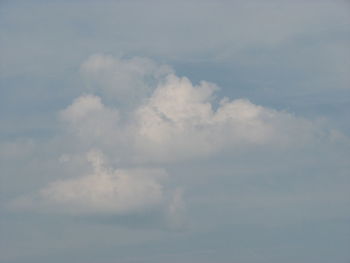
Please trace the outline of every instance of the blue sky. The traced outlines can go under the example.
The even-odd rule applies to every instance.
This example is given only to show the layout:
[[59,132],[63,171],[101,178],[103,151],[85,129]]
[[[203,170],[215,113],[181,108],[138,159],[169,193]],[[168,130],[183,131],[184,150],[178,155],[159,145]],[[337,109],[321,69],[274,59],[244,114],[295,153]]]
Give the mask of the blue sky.
[[349,223],[350,147],[350,94],[349,3],[344,1],[38,1],[3,1],[0,5],[0,89],[0,180],[1,184],[0,261],[5,263],[36,262],[78,262],[120,263],[166,262],[311,263],[349,263],[350,227]]

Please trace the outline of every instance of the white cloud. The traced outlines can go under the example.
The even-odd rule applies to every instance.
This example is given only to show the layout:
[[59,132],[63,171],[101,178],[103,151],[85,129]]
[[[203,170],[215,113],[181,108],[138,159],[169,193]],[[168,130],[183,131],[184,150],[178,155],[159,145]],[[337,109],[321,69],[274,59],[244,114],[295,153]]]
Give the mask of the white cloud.
[[[231,100],[227,98],[217,99],[214,92],[218,90],[217,85],[203,81],[195,86],[189,79],[170,73],[159,78],[154,84],[152,93],[141,103],[128,111],[120,111],[117,105],[104,105],[103,100],[114,95],[102,93],[101,97],[89,94],[83,95],[74,100],[72,104],[60,112],[60,117],[67,128],[67,132],[62,138],[62,145],[75,143],[74,154],[78,155],[90,148],[100,149],[118,167],[134,167],[130,169],[120,170],[112,169],[104,164],[104,158],[95,153],[90,153],[89,159],[94,168],[92,173],[67,179],[55,180],[39,191],[34,198],[17,199],[15,206],[30,207],[74,213],[92,213],[103,212],[120,214],[137,212],[152,208],[162,208],[172,225],[182,225],[185,207],[180,189],[172,193],[164,188],[163,179],[168,176],[164,170],[138,168],[146,165],[150,168],[155,162],[160,166],[165,163],[176,162],[218,154],[225,151],[238,154],[246,149],[253,151],[256,147],[282,148],[286,149],[300,145],[310,144],[322,138],[328,140],[338,136],[328,136],[326,130],[316,123],[282,111],[278,111],[254,104],[246,99]],[[90,66],[99,70],[114,64],[114,59],[97,56]],[[60,159],[62,165],[67,165],[72,159],[68,153]],[[148,72],[147,62],[144,69],[137,63],[138,71]],[[122,67],[125,62],[129,67],[132,60],[116,62]],[[136,88],[131,85],[130,89]]]
[[111,144],[115,145],[119,139],[125,139],[121,132],[119,121],[120,117],[118,110],[109,108],[102,104],[100,97],[92,95],[82,95],[73,101],[71,105],[64,110],[60,112],[60,117],[66,126],[69,133],[73,134],[79,138],[84,145],[89,146],[94,146],[99,147]]
[[[101,93],[102,98],[109,100],[117,95],[112,92],[122,83],[129,92],[138,92],[138,84],[153,89],[149,96],[127,111],[119,111],[119,104],[107,107],[102,103],[102,99],[95,95],[84,95],[76,99],[71,106],[61,112],[62,119],[69,124],[70,129],[80,140],[83,144],[103,149],[118,159],[141,162],[155,161],[157,162],[174,161],[214,154],[224,150],[235,150],[239,147],[252,146],[267,146],[272,147],[301,145],[319,138],[324,133],[318,124],[282,111],[278,111],[254,104],[246,99],[231,100],[223,97],[216,106],[215,92],[219,88],[214,84],[203,81],[196,85],[192,84],[190,80],[185,77],[179,77],[169,71],[164,71],[163,68],[171,68],[142,58],[123,60],[101,55],[94,55],[82,67],[87,71],[95,72],[101,75],[109,75],[111,93]],[[151,87],[145,76],[156,76]],[[131,80],[120,82],[124,77]]]
[[166,199],[162,182],[168,175],[164,170],[158,169],[136,169],[114,170],[106,165],[103,155],[97,151],[90,151],[87,158],[93,167],[92,173],[74,178],[54,181],[42,189],[34,196],[28,197],[28,196],[17,199],[12,203],[13,207],[21,209],[40,209],[52,212],[60,212],[76,214],[83,213],[103,213],[124,214],[141,212],[147,209],[158,208],[165,204]]
[[78,121],[89,116],[90,113],[92,113],[104,110],[104,107],[102,103],[100,98],[92,95],[85,95],[87,96],[82,96],[78,98],[74,101],[72,105],[71,105],[61,113],[62,117],[63,118],[69,121],[73,122]]
[[159,85],[147,102],[138,108],[135,114],[137,122],[136,131],[137,135],[135,139],[138,147],[149,157],[148,153],[152,153],[155,157],[160,159],[185,158],[210,154],[226,149],[235,148],[239,146],[262,145],[279,146],[309,141],[318,136],[317,125],[304,119],[295,117],[288,113],[274,110],[256,105],[245,99],[230,100],[224,97],[220,102],[216,110],[213,101],[214,93],[217,88],[214,84],[203,82],[196,86],[191,83],[187,78],[180,78],[174,75],[169,75],[165,81]]

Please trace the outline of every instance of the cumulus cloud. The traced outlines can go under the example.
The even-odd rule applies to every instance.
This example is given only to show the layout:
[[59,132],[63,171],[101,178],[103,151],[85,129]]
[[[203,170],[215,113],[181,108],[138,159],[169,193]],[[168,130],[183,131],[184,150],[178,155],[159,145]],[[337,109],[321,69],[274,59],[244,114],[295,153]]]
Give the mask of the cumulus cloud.
[[[214,84],[203,81],[196,85],[191,82],[187,77],[177,77],[169,66],[161,65],[148,59],[142,58],[120,59],[102,55],[93,55],[81,66],[84,72],[92,73],[91,78],[108,80],[108,83],[102,83],[100,95],[84,95],[78,98],[67,108],[61,112],[62,120],[69,124],[70,130],[85,144],[103,148],[107,152],[112,153],[119,159],[125,159],[144,162],[151,161],[174,161],[209,155],[225,150],[235,149],[239,147],[268,145],[273,147],[302,144],[317,139],[323,133],[318,125],[313,122],[302,118],[296,117],[289,113],[275,110],[257,105],[245,99],[216,98],[215,93],[219,88]],[[138,92],[146,86],[150,93],[141,100],[131,109],[127,112],[121,110],[119,103],[104,105],[102,101],[108,101],[121,94],[112,93],[122,88],[128,93]]]
[[[15,206],[29,207],[77,213],[92,213],[103,212],[120,214],[129,213],[162,207],[173,225],[182,225],[185,208],[182,191],[170,192],[164,188],[163,180],[168,174],[160,168],[164,163],[172,163],[226,152],[238,152],[259,147],[280,147],[285,148],[311,143],[327,136],[326,132],[317,123],[280,111],[257,105],[246,99],[217,98],[215,93],[219,88],[214,84],[203,81],[194,85],[188,78],[176,76],[172,70],[163,70],[164,66],[143,58],[123,60],[97,55],[83,64],[83,69],[101,75],[110,74],[112,87],[118,88],[121,76],[131,80],[123,83],[127,89],[138,90],[138,84],[148,86],[147,76],[153,76],[155,81],[150,87],[151,93],[131,109],[127,111],[119,109],[119,104],[105,103],[108,98],[119,95],[102,92],[99,96],[92,94],[84,94],[74,100],[73,103],[59,113],[60,119],[67,128],[61,144],[76,143],[75,154],[80,154],[88,149],[95,148],[99,149],[119,167],[133,167],[129,169],[114,169],[106,165],[103,156],[95,152],[90,152],[89,159],[94,171],[83,176],[79,175],[69,179],[55,180],[41,190],[34,197],[15,200]],[[158,167],[152,169],[156,162]],[[61,159],[68,162],[69,158]],[[144,170],[144,166],[151,167]]]
[[103,155],[97,151],[90,151],[87,157],[94,170],[89,174],[69,179],[58,180],[51,183],[39,191],[35,196],[19,198],[13,202],[12,206],[17,208],[28,209],[44,209],[52,212],[85,213],[101,213],[124,214],[141,212],[148,209],[153,209],[164,205],[166,199],[162,182],[168,175],[163,169],[136,169],[114,170],[106,165]]
[[137,122],[137,135],[136,139],[139,146],[146,152],[150,151],[160,158],[167,157],[181,156],[186,157],[194,155],[204,155],[217,152],[223,149],[244,145],[284,145],[297,142],[304,142],[318,135],[317,130],[313,122],[304,119],[295,117],[291,114],[256,105],[246,99],[231,100],[224,98],[220,100],[219,106],[215,109],[213,101],[214,93],[218,88],[214,84],[202,82],[198,85],[194,85],[186,78],[181,78],[174,75],[169,75],[164,82],[159,85],[146,103],[138,108],[135,114]]

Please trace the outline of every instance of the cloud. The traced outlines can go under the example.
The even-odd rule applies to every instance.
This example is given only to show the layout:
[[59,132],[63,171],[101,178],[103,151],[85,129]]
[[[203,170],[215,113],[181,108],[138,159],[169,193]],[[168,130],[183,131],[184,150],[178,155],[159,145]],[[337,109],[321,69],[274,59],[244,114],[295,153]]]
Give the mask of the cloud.
[[305,119],[296,117],[291,114],[256,105],[246,99],[229,100],[228,98],[222,98],[216,108],[213,100],[214,92],[218,89],[216,85],[202,81],[199,85],[194,85],[185,77],[181,78],[172,74],[168,76],[164,82],[160,83],[148,101],[137,109],[135,116],[137,121],[137,143],[145,152],[150,151],[160,158],[177,156],[188,157],[216,153],[223,149],[234,148],[238,146],[261,145],[288,145],[312,140],[318,135],[317,126],[312,122]]
[[94,170],[89,174],[69,179],[63,179],[54,181],[39,191],[35,196],[18,198],[12,203],[12,207],[19,209],[34,209],[75,214],[107,213],[118,214],[123,214],[138,213],[150,209],[158,208],[165,204],[166,198],[162,182],[168,175],[163,169],[136,169],[114,170],[106,165],[103,155],[97,151],[90,151],[87,157]]
[[[257,105],[244,98],[231,100],[227,98],[217,98],[215,93],[219,88],[215,84],[203,81],[196,85],[191,82],[188,78],[176,76],[170,66],[158,64],[149,59],[141,58],[121,59],[103,55],[93,55],[81,67],[88,72],[94,72],[98,75],[96,79],[102,76],[108,80],[108,84],[101,84],[99,96],[90,94],[84,95],[78,98],[60,114],[62,120],[68,124],[69,130],[72,134],[79,138],[82,144],[100,148],[113,155],[118,159],[140,162],[171,162],[216,154],[223,151],[234,151],[256,146],[279,147],[292,147],[317,140],[328,133],[319,125],[315,122],[284,112]],[[143,94],[144,98],[126,111],[118,102],[110,103],[107,107],[103,102],[124,98],[127,104],[129,99],[118,94],[121,85],[128,93],[138,92],[146,86],[149,91],[149,95]],[[93,74],[89,77],[94,78]]]
[[150,95],[153,86],[162,78],[173,71],[169,66],[159,64],[150,59],[141,57],[135,57],[128,59],[116,58],[112,56],[101,54],[95,54],[88,58],[81,66],[81,72],[86,81],[90,90],[112,97],[114,101],[118,102],[119,106],[129,106],[139,102],[146,96]]
[[[67,150],[61,159],[63,166],[73,160],[70,154],[79,156],[89,150],[88,159],[94,171],[74,175],[69,179],[56,179],[40,190],[33,196],[17,199],[13,206],[73,213],[96,213],[131,214],[154,209],[162,210],[170,225],[179,226],[183,225],[186,207],[183,190],[179,190],[182,185],[175,185],[172,190],[165,187],[165,179],[176,175],[169,176],[163,167],[167,165],[223,154],[237,156],[243,153],[254,153],[257,148],[284,150],[302,146],[326,143],[336,140],[345,140],[342,134],[325,128],[317,122],[294,116],[293,114],[257,105],[244,98],[232,99],[224,97],[219,99],[215,94],[219,87],[215,84],[204,81],[194,85],[187,77],[179,77],[169,70],[167,74],[161,75],[152,85],[148,86],[151,90],[150,94],[132,108],[120,110],[118,103],[104,103],[118,94],[102,92],[98,96],[94,94],[84,94],[74,100],[71,105],[59,112],[61,122],[65,128],[61,138],[57,139]],[[96,55],[88,65],[102,74],[115,66],[128,68],[136,62],[132,59],[124,60]],[[163,66],[149,60],[137,58],[137,71],[145,75],[160,71]],[[113,163],[109,166],[105,164],[105,158],[100,154],[89,149],[100,149]],[[129,167],[126,169],[115,169],[111,167]],[[137,86],[130,85],[129,89],[137,89]],[[149,85],[145,76],[144,85]],[[132,74],[126,70],[125,75]],[[139,61],[147,61],[144,65]],[[120,78],[115,79],[117,85]],[[150,62],[152,70],[148,69]]]
[[87,94],[81,96],[74,100],[72,104],[62,111],[60,112],[59,117],[70,136],[78,137],[81,143],[89,147],[93,147],[94,146],[99,147],[108,145],[112,143],[113,145],[117,144],[119,140],[125,139],[123,135],[121,135],[120,123],[120,112],[116,109],[107,107],[102,102],[100,97],[91,94]]
[[[331,128],[342,127],[348,133],[349,88],[349,73],[348,43],[349,23],[348,3],[337,1],[240,1],[153,1],[154,6],[145,1],[31,1],[30,6],[23,1],[7,1],[2,5],[1,22],[2,31],[0,73],[2,80],[0,164],[1,200],[1,261],[10,262],[210,262],[283,262],[297,258],[302,262],[344,262],[348,259],[349,199],[349,139]],[[189,229],[180,234],[162,230],[165,218],[172,227],[182,226],[189,221]],[[19,196],[25,196],[16,201],[19,212],[8,211],[3,205]],[[92,149],[100,149],[105,158],[92,150],[89,163],[84,155]],[[320,123],[313,118],[327,116],[330,123]],[[128,55],[150,56],[160,62],[140,57],[133,58]],[[80,71],[84,81],[77,81],[77,72],[82,61]],[[116,55],[99,54],[88,57],[95,51]],[[222,90],[212,83],[199,81],[203,79],[216,83]],[[174,65],[176,72],[163,63]],[[59,121],[54,116],[60,108]]]

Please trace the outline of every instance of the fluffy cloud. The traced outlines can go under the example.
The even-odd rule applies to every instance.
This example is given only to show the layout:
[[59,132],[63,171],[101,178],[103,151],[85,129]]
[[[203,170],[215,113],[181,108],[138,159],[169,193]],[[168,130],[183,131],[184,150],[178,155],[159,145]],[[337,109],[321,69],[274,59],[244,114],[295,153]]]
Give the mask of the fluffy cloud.
[[[184,159],[210,155],[224,150],[237,149],[237,147],[268,145],[272,147],[300,145],[322,137],[324,133],[317,124],[302,118],[296,117],[289,113],[271,109],[254,104],[246,99],[240,99],[216,98],[215,93],[219,88],[214,84],[203,81],[195,85],[185,77],[177,77],[169,66],[160,65],[148,59],[141,58],[123,59],[115,59],[108,56],[94,55],[82,65],[82,71],[92,73],[90,77],[102,85],[100,96],[92,95],[84,95],[76,99],[68,108],[61,112],[62,120],[69,124],[70,130],[86,145],[102,148],[119,159],[141,162],[154,161],[158,162],[183,160]],[[121,87],[127,92],[139,92],[147,86],[150,94],[139,101],[137,105],[127,111],[121,109],[120,103],[111,103],[107,106],[103,104],[101,100],[108,101],[124,98],[127,104],[128,99],[117,93]]]
[[93,95],[82,95],[73,101],[73,103],[59,114],[60,118],[63,122],[70,136],[73,135],[78,137],[82,144],[89,147],[102,147],[111,144],[116,145],[120,139],[125,139],[123,135],[120,135],[121,131],[119,123],[120,115],[117,109],[113,109],[106,106],[102,103],[100,97]]
[[153,209],[164,205],[166,198],[162,182],[168,175],[164,170],[158,169],[138,169],[116,170],[106,166],[103,155],[97,151],[90,151],[87,157],[93,168],[92,173],[74,178],[54,181],[44,188],[38,191],[37,195],[30,197],[23,197],[18,199],[13,202],[12,206],[17,208],[42,209],[50,211],[74,213],[99,213],[126,214],[130,213],[141,212],[147,209]]
[[191,83],[187,78],[180,78],[174,75],[169,75],[164,82],[160,84],[146,103],[138,108],[135,115],[137,122],[137,143],[146,152],[152,152],[160,158],[168,156],[170,158],[176,156],[188,157],[194,155],[204,155],[217,152],[224,149],[245,145],[286,145],[297,142],[302,143],[313,139],[319,135],[314,123],[287,113],[274,110],[256,105],[245,99],[230,100],[226,98],[221,99],[217,108],[214,107],[214,93],[217,88],[214,84],[203,82],[196,86]]
[[[186,78],[176,76],[171,69],[164,71],[163,66],[146,59],[139,59],[122,60],[98,55],[92,57],[83,65],[83,69],[101,75],[110,74],[117,90],[120,83],[120,74],[127,79],[134,80],[136,83],[124,82],[127,88],[137,90],[138,82],[145,86],[150,85],[147,78],[153,78],[154,82],[150,94],[129,110],[120,110],[119,103],[103,104],[116,94],[103,91],[100,95],[85,94],[75,99],[72,104],[60,112],[59,116],[66,128],[66,132],[62,138],[62,145],[75,143],[74,154],[78,155],[94,148],[99,149],[118,167],[133,167],[130,169],[116,170],[106,166],[103,157],[95,152],[90,152],[89,160],[93,167],[93,172],[68,179],[55,180],[41,190],[34,197],[15,200],[14,206],[39,208],[74,213],[95,213],[100,212],[120,214],[139,212],[160,207],[175,225],[182,225],[185,204],[180,189],[174,192],[165,190],[163,181],[167,176],[166,172],[158,168],[167,163],[172,163],[227,152],[239,152],[260,147],[270,147],[285,148],[312,143],[323,138],[328,140],[331,136],[316,123],[287,113],[256,105],[246,99],[231,100],[227,98],[218,99],[214,94],[219,88],[214,84],[203,81],[196,85]],[[145,165],[151,169],[143,169]],[[157,166],[153,169],[155,162]]]

